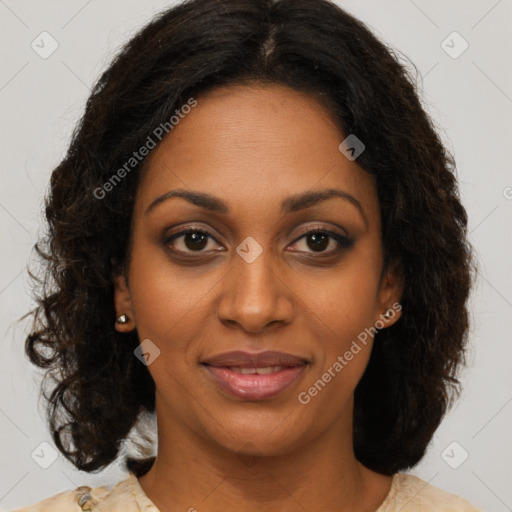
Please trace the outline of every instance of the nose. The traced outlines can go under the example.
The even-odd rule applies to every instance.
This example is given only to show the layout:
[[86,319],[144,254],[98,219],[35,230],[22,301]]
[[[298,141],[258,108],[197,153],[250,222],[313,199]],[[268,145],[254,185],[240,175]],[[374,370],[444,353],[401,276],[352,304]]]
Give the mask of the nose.
[[232,267],[222,281],[221,286],[221,295],[218,305],[217,314],[220,321],[229,327],[238,326],[251,333],[260,333],[270,325],[286,324],[291,322],[294,310],[294,294],[286,282],[281,263],[272,253],[270,249],[264,249],[256,259],[246,258],[234,251],[231,263]]

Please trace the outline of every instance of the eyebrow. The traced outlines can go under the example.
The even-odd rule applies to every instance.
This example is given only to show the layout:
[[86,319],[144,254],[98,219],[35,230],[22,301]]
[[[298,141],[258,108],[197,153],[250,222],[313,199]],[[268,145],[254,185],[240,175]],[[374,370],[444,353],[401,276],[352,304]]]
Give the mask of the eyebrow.
[[[281,202],[281,213],[290,213],[311,207],[322,201],[335,197],[340,198],[347,201],[357,208],[361,214],[367,227],[368,221],[365,212],[359,200],[350,194],[342,190],[336,189],[326,189],[321,191],[307,192],[290,196]],[[222,214],[229,214],[230,210],[229,206],[221,199],[206,193],[178,189],[166,193],[155,199],[147,208],[144,215],[147,215],[159,205],[168,199],[176,197],[181,198],[197,206],[209,211]]]

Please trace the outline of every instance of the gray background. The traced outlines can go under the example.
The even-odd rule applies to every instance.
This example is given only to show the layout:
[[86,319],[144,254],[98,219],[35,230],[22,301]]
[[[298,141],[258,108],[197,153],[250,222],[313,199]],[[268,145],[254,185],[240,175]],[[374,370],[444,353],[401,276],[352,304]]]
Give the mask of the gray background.
[[[472,300],[472,323],[469,367],[463,374],[464,392],[456,407],[449,412],[436,434],[424,460],[411,472],[438,487],[462,496],[487,511],[512,511],[512,379],[510,370],[512,321],[511,260],[512,177],[510,159],[512,123],[511,0],[366,0],[337,2],[369,25],[379,37],[412,59],[422,76],[423,102],[439,126],[443,138],[456,158],[463,200],[469,213],[470,239],[476,248],[480,269]],[[2,353],[0,360],[1,399],[0,406],[1,452],[0,507],[5,510],[32,503],[56,493],[82,485],[112,485],[126,475],[116,464],[96,476],[77,471],[60,456],[50,465],[54,451],[38,398],[38,374],[23,357],[23,346],[28,324],[15,321],[33,306],[25,268],[40,229],[42,201],[51,171],[63,155],[73,127],[81,114],[92,84],[119,46],[156,13],[173,2],[152,0],[80,0],[56,1],[0,0],[0,67],[1,151],[0,226],[1,254],[0,287],[0,317]],[[52,48],[49,36],[38,36],[46,30],[59,46],[46,60],[30,47],[33,40],[44,52]],[[470,47],[453,59],[464,47],[464,39]]]

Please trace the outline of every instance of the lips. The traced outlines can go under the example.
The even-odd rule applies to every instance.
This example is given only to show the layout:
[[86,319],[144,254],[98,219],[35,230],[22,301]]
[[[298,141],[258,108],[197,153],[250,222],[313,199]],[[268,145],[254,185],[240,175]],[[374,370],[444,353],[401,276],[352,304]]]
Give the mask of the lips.
[[226,392],[231,396],[248,400],[262,400],[275,397],[296,382],[309,362],[307,359],[287,353],[272,351],[268,351],[257,353],[251,353],[240,351],[235,351],[216,355],[201,362],[207,372],[208,376]]
[[288,353],[273,351],[268,351],[257,353],[250,353],[242,351],[234,351],[217,355],[202,361],[205,364],[218,367],[260,368],[276,366],[297,366],[308,362],[308,360]]

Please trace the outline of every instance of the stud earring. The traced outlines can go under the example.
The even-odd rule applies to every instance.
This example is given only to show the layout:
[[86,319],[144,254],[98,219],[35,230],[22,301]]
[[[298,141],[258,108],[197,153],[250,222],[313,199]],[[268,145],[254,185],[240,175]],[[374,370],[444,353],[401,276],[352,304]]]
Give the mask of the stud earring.
[[383,314],[385,315],[383,315],[385,319],[387,319],[391,318],[391,311],[393,311],[389,309]]
[[116,319],[116,323],[119,324],[127,324],[129,320],[126,314],[122,314]]

